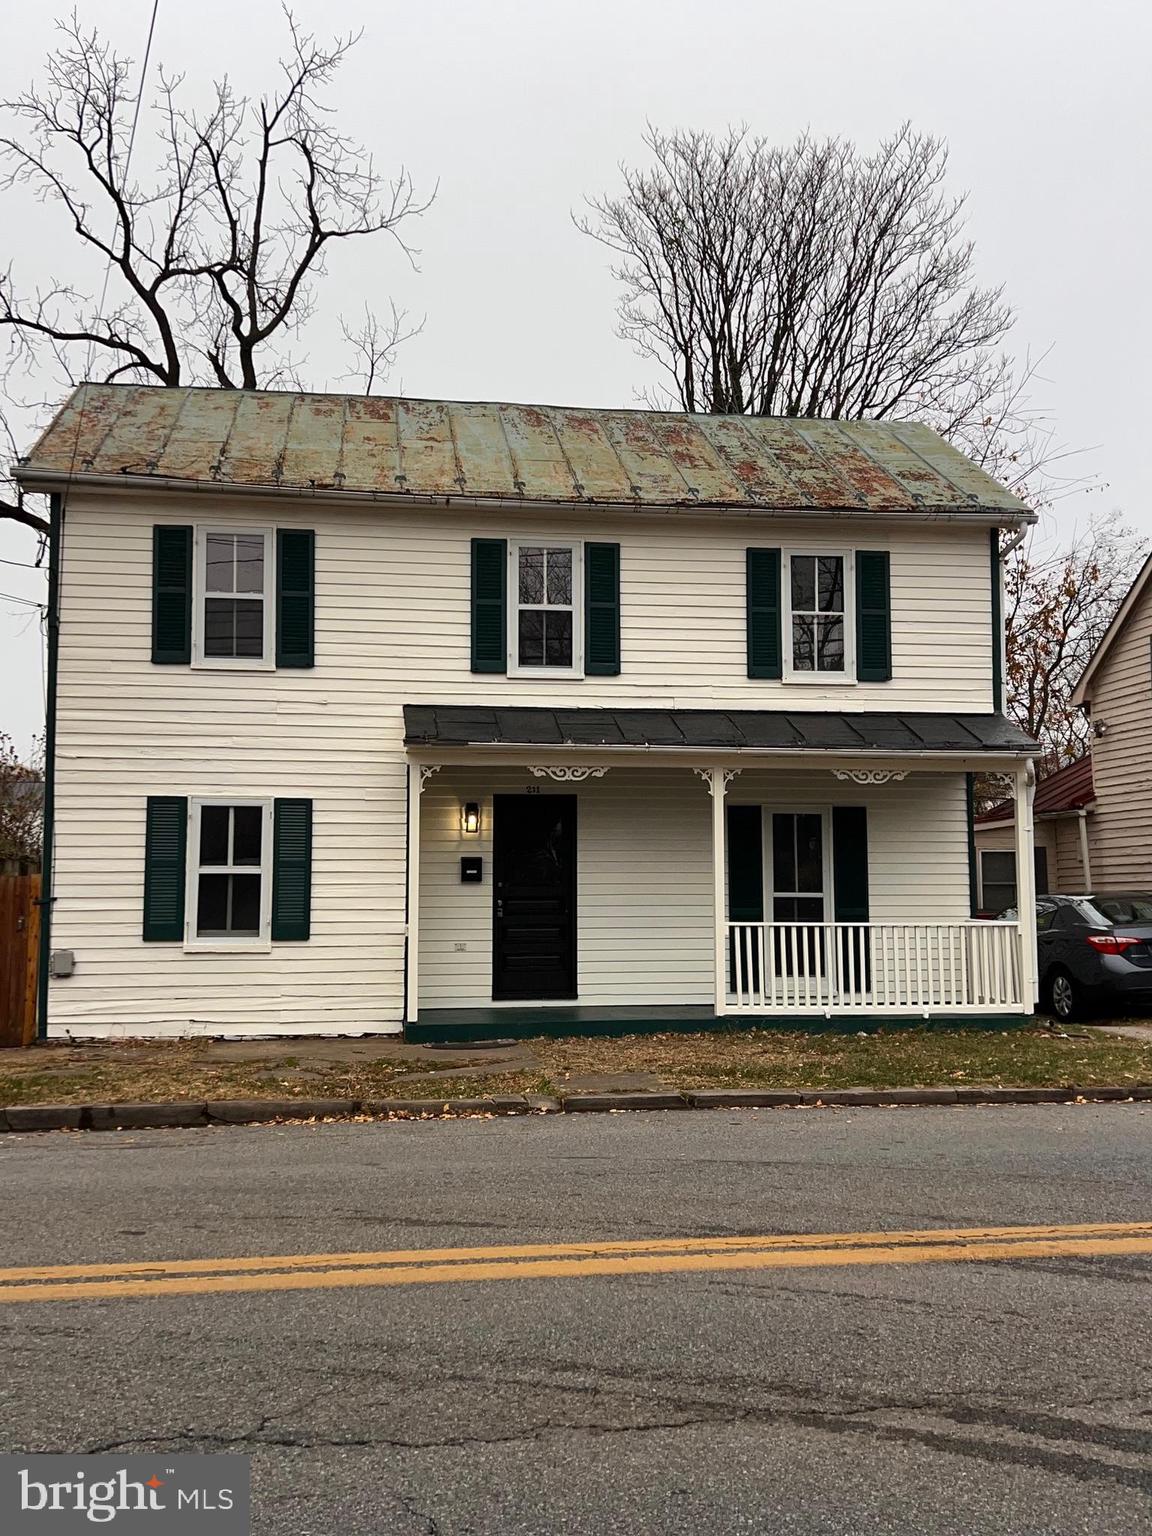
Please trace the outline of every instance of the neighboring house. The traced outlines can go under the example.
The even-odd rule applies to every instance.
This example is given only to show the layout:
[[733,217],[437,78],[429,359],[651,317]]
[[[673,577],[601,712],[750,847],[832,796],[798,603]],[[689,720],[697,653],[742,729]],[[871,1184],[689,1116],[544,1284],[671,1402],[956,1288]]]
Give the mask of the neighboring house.
[[[1035,880],[1037,895],[1050,892],[1086,893],[1091,889],[1090,828],[1097,807],[1091,754],[1087,754],[1044,779],[1037,785],[1034,798],[1034,844]],[[982,911],[994,914],[1017,905],[1014,801],[1004,800],[975,820],[975,843],[977,852],[979,905]]]
[[16,472],[25,489],[52,492],[59,636],[51,645],[52,973],[46,1001],[49,1034],[399,1032],[429,1039],[581,1028],[693,1027],[726,1017],[786,1021],[848,1016],[1002,1019],[1032,1012],[1035,992],[1034,926],[973,922],[971,775],[997,771],[1013,777],[1022,865],[1031,868],[1031,742],[1003,717],[1000,533],[1034,521],[1026,507],[928,429],[910,423],[805,421],[256,392],[82,385]]
[[[1034,801],[1037,888],[1067,894],[1152,890],[1152,556],[1137,575],[1073,693],[1073,703],[1082,709],[1092,724],[1091,750],[1083,757],[1038,784]],[[1015,905],[1014,809],[1008,799],[976,820],[980,898],[983,909],[996,911]]]

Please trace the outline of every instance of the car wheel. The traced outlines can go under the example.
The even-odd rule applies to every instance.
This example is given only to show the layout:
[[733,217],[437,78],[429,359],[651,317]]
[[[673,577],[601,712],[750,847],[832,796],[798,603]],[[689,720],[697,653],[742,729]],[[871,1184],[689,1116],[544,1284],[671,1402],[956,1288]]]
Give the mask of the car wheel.
[[1082,1016],[1085,1010],[1082,990],[1071,975],[1063,969],[1057,969],[1049,975],[1047,987],[1051,1011],[1060,1022],[1070,1022]]

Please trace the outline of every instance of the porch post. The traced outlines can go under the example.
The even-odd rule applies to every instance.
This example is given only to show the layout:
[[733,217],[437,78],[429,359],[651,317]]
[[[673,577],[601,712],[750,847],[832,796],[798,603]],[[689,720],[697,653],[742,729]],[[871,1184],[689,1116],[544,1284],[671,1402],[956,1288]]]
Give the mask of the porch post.
[[407,861],[405,981],[405,1024],[417,1022],[419,969],[418,965],[420,865],[420,817],[421,795],[424,774],[421,764],[409,761],[407,767]]
[[724,1015],[727,1008],[727,951],[725,878],[726,874],[726,828],[725,799],[728,776],[723,769],[714,767],[710,772],[709,786],[712,810],[713,891],[715,953],[714,958],[714,1012],[717,1017]]
[[1036,899],[1034,858],[1033,809],[1035,778],[1033,764],[1031,760],[1014,770],[1015,845],[1018,925],[1021,953],[1021,986],[1023,1011],[1031,1012],[1036,1005],[1038,994],[1038,969],[1035,906]]

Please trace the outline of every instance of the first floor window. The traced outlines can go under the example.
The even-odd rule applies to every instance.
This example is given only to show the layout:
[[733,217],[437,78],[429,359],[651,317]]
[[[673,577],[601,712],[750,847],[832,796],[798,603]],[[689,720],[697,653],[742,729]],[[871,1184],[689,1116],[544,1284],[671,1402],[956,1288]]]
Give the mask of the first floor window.
[[210,663],[234,662],[251,665],[270,661],[271,585],[272,564],[270,531],[266,530],[231,531],[203,528],[197,529],[195,634],[197,659]]
[[[981,906],[983,911],[995,914],[1017,907],[1016,855],[1013,850],[986,850],[981,853]],[[1034,860],[1036,895],[1048,894],[1047,848],[1037,846],[1034,850]]]
[[193,932],[197,938],[266,938],[267,887],[270,846],[270,807],[268,802],[221,803],[216,801],[194,803],[193,846],[195,850]]
[[578,617],[579,547],[570,545],[524,543],[510,546],[515,603],[512,610],[514,631],[511,637],[512,661],[515,669],[545,668],[572,671],[576,668],[578,651]]
[[797,674],[845,673],[847,665],[847,562],[844,554],[818,554],[794,553],[789,556],[788,591],[790,626],[789,643],[790,671]]

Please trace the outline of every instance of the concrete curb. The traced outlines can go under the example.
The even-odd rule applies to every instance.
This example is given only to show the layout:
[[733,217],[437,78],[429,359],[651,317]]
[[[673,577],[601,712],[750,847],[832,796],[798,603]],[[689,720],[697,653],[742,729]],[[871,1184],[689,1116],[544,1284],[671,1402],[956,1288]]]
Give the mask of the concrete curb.
[[963,1088],[803,1090],[796,1091],[715,1089],[674,1092],[584,1093],[553,1098],[543,1094],[499,1095],[456,1100],[384,1099],[376,1100],[284,1099],[97,1105],[40,1105],[0,1107],[0,1133],[62,1130],[160,1129],[362,1118],[437,1119],[453,1117],[666,1110],[744,1108],[901,1107],[1058,1104],[1077,1102],[1152,1102],[1152,1087],[1072,1087],[1062,1088]]

